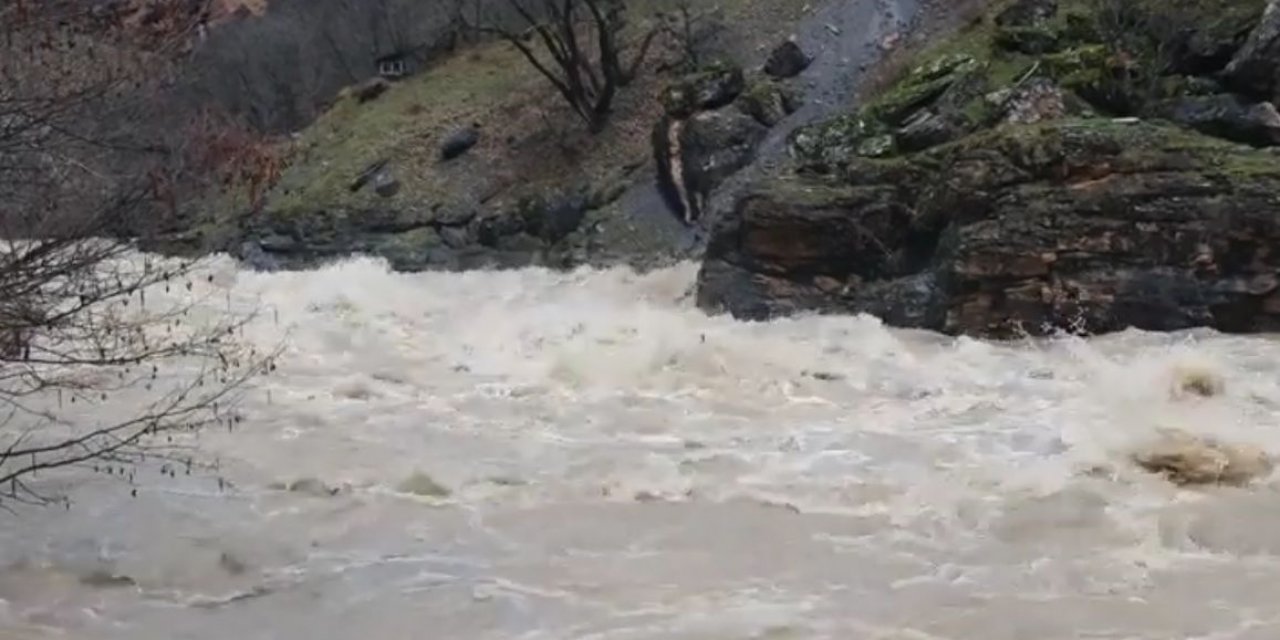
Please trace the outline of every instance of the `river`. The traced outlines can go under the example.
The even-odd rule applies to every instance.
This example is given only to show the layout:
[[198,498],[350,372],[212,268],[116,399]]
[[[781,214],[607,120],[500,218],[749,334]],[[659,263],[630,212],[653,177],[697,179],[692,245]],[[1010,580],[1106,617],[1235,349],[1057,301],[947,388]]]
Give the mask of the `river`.
[[[1249,488],[1180,489],[1128,465],[1128,455],[1162,427],[1174,426],[1280,450],[1280,343],[1271,337],[1129,332],[1087,340],[1073,338],[1001,343],[890,329],[867,317],[804,317],[753,324],[706,316],[692,305],[693,263],[640,275],[624,270],[392,274],[377,260],[353,259],[311,272],[253,273],[218,258],[197,285],[236,308],[266,310],[244,335],[263,348],[287,344],[275,374],[257,381],[246,398],[239,430],[205,432],[200,447],[222,461],[225,490],[207,473],[170,479],[145,473],[136,498],[116,479],[91,474],[42,477],[71,491],[72,507],[0,513],[0,638],[163,640],[413,638],[563,640],[735,639],[1046,640],[1079,638],[1257,640],[1280,638],[1280,485],[1269,479]],[[1170,395],[1177,373],[1189,367],[1222,378],[1225,394],[1191,399]],[[449,491],[445,497],[399,491],[413,474],[426,474]],[[304,477],[337,492],[280,490]]]

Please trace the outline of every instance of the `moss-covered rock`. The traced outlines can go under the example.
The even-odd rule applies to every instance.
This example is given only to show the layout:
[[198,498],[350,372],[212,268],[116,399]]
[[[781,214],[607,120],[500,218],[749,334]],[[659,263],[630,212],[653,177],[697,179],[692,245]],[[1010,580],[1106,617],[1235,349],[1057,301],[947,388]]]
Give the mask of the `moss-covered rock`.
[[1268,105],[1223,93],[1224,54],[1240,51],[1251,25],[1260,24],[1263,0],[1132,0],[1020,0],[920,56],[907,72],[855,112],[797,130],[789,141],[799,169],[795,176],[763,183],[715,227],[699,279],[698,300],[702,308],[752,319],[803,311],[873,313],[891,324],[994,337],[1069,328],[1101,333],[1131,326],[1158,331],[1208,325],[1226,331],[1273,331],[1280,328],[1280,259],[1266,248],[1280,243],[1280,167],[1276,154],[1253,148],[1280,139],[1280,115]]
[[818,182],[797,176],[786,188],[772,182],[749,197],[715,231],[699,281],[698,304],[712,312],[727,311],[740,317],[762,318],[801,310],[877,314],[891,324],[986,336],[1005,336],[1070,328],[1102,333],[1132,326],[1156,331],[1208,325],[1226,331],[1273,331],[1280,328],[1280,259],[1264,249],[1280,241],[1280,165],[1271,154],[1220,141],[1169,125],[1067,119],[1032,125],[1006,125],[884,165],[866,159],[850,166],[847,175]]
[[766,77],[760,77],[749,80],[747,88],[734,104],[742,111],[766,127],[772,127],[801,107],[802,99],[797,91],[787,85]]
[[996,31],[996,42],[1000,47],[1014,51],[1033,55],[1057,52],[1063,45],[1062,34],[1045,26],[1031,26],[1027,27],[1002,27]]
[[860,112],[839,117],[819,125],[799,128],[791,134],[790,141],[792,152],[803,167],[826,172],[847,165],[857,157],[878,157],[890,154],[893,146],[889,126],[878,120]]
[[695,72],[683,76],[674,82],[661,93],[660,100],[667,114],[676,118],[685,118],[699,111],[717,109],[733,102],[747,87],[742,67],[720,61],[709,64]]

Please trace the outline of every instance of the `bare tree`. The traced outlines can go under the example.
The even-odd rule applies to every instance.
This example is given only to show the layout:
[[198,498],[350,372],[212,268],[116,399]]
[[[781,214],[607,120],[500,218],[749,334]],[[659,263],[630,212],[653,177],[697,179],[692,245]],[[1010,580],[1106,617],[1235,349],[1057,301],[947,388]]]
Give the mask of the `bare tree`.
[[[202,161],[165,108],[164,89],[172,84],[172,62],[203,17],[187,1],[151,2],[147,13],[86,7],[85,3],[14,0],[0,7],[0,268],[0,504],[66,502],[66,497],[34,481],[41,474],[68,467],[89,466],[133,481],[139,463],[156,460],[169,475],[199,464],[192,456],[190,434],[212,424],[235,424],[234,399],[245,382],[268,367],[270,356],[238,345],[237,332],[249,318],[209,312],[209,301],[195,299],[195,262],[145,258],[119,237],[172,209],[177,199],[204,181]],[[105,408],[113,398],[125,402],[130,411],[113,417]]]
[[618,91],[632,82],[660,30],[654,27],[637,36],[630,62],[623,61],[630,47],[627,18],[626,0],[505,0],[491,3],[476,2],[469,26],[474,30],[499,37],[514,46],[534,68],[551,83],[593,134],[602,131],[606,124]]

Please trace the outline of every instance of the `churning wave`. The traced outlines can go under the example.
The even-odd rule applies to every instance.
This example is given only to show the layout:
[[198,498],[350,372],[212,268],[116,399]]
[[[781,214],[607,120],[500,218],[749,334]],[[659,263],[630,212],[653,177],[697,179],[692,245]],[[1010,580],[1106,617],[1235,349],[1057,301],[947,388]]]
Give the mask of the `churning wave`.
[[[872,317],[805,316],[750,324],[706,315],[692,305],[693,263],[637,275],[628,269],[398,274],[376,259],[354,258],[308,272],[253,273],[220,256],[190,292],[218,302],[206,311],[260,310],[242,338],[265,348],[285,344],[276,373],[255,383],[244,406],[245,428],[201,436],[204,453],[219,460],[227,489],[208,477],[150,480],[134,500],[113,481],[94,476],[54,479],[76,487],[71,511],[27,513],[0,526],[0,625],[36,637],[70,634],[80,638],[405,637],[429,629],[454,638],[1080,638],[1273,638],[1280,634],[1276,484],[1268,477],[1246,488],[1180,489],[1131,465],[1129,456],[1162,429],[1174,428],[1280,451],[1280,345],[1272,337],[1128,332],[1087,340],[1069,337],[1001,343],[890,329]],[[1222,392],[1208,397],[1176,392],[1188,371],[1217,380]]]

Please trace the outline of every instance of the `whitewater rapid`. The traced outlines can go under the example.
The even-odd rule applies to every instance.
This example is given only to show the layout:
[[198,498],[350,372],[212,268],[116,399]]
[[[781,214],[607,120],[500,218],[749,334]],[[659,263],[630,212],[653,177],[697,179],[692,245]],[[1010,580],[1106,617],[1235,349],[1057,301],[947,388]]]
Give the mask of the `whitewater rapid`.
[[[226,489],[209,475],[145,478],[135,499],[118,480],[90,474],[41,478],[72,493],[73,507],[0,514],[0,637],[156,640],[413,638],[563,640],[737,639],[1046,640],[1074,638],[1272,640],[1280,636],[1280,488],[1272,477],[1248,488],[1180,489],[1131,467],[1127,456],[1162,427],[1178,427],[1280,452],[1280,345],[1272,336],[1125,333],[1088,340],[1071,338],[1001,343],[889,329],[869,317],[806,317],[751,324],[705,315],[692,305],[693,264],[638,275],[626,270],[392,274],[376,260],[353,259],[311,272],[253,273],[219,257],[194,291],[237,310],[261,310],[242,338],[265,349],[285,345],[275,373],[256,381],[244,400],[241,428],[202,434],[201,451],[220,462]],[[1172,396],[1177,371],[1188,367],[1221,378],[1226,393],[1209,399]],[[449,495],[416,495],[399,489],[414,474],[430,475]]]

